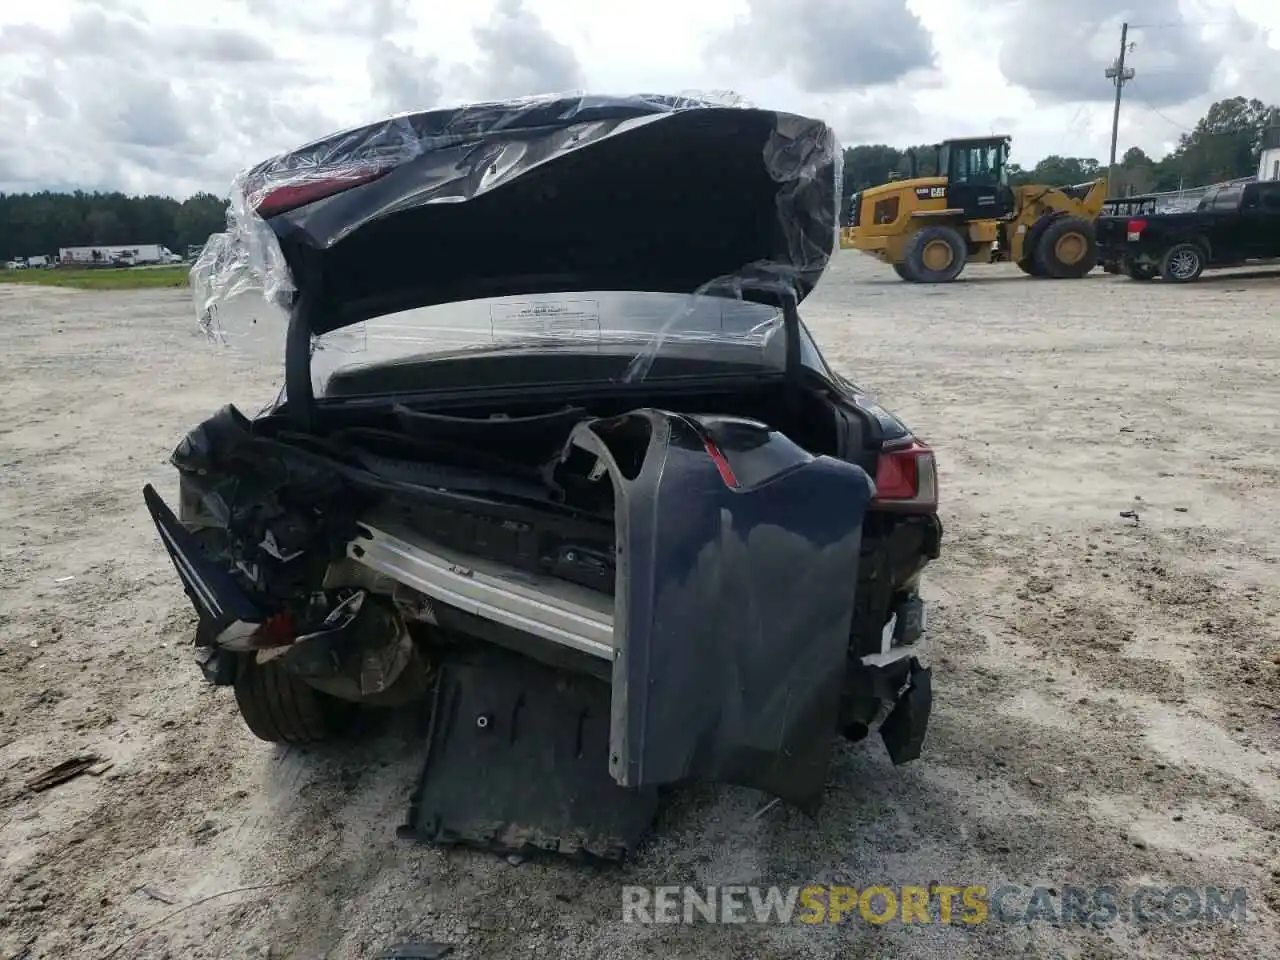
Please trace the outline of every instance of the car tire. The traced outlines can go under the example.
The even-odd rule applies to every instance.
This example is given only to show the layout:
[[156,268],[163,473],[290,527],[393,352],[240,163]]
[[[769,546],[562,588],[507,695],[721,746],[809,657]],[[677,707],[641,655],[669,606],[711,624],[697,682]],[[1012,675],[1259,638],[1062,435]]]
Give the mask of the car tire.
[[1032,255],[1037,267],[1047,276],[1057,279],[1079,279],[1091,272],[1097,264],[1098,258],[1096,232],[1093,224],[1081,218],[1065,216],[1051,221],[1038,238]]
[[924,283],[944,283],[953,281],[963,270],[967,256],[966,242],[958,231],[949,226],[931,226],[920,229],[907,240],[904,252],[903,269],[910,281]]
[[1206,256],[1204,250],[1199,244],[1189,242],[1178,244],[1168,250],[1161,260],[1160,273],[1164,281],[1176,283],[1188,283],[1197,280],[1204,269]]
[[912,276],[908,272],[904,264],[900,263],[896,263],[891,266],[900,279],[909,282],[915,282]]
[[236,701],[245,724],[256,737],[267,742],[298,745],[318,742],[339,736],[351,726],[358,708],[356,704],[329,696],[313,688],[275,662],[257,663],[253,653],[240,657],[241,664],[234,686]]

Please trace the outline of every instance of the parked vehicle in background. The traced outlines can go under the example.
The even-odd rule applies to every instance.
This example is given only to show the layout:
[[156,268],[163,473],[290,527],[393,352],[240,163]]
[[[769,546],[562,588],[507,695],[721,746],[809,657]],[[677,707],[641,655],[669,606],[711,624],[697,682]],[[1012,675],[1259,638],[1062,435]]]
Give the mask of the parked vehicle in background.
[[1158,277],[1171,282],[1192,282],[1206,269],[1240,266],[1253,261],[1280,258],[1280,182],[1223,183],[1206,194],[1193,212],[1103,216],[1098,223],[1100,255],[1105,262],[1115,261],[1130,278],[1145,281]]
[[52,266],[54,262],[53,258],[43,255],[35,255],[26,258],[26,265],[30,268],[46,268]]
[[1160,212],[1159,208],[1163,195],[1159,194],[1142,194],[1107,199],[1104,203],[1101,215],[1106,216],[1132,216],[1142,214],[1152,214]]
[[1093,222],[1103,207],[1107,186],[1105,178],[1070,187],[1009,183],[1010,138],[1006,136],[953,138],[934,146],[936,177],[917,177],[919,163],[911,151],[912,177],[861,190],[850,199],[848,224],[841,229],[840,248],[860,250],[890,265],[902,280],[920,283],[946,283],[957,279],[967,262],[1013,261],[1028,276],[1073,279],[1087,275],[1098,263]]
[[[1158,213],[1165,198],[1164,194],[1142,194],[1123,197],[1110,198],[1104,202],[1101,216],[1127,218]],[[1105,272],[1114,274],[1121,273],[1123,269],[1120,254],[1114,250],[1109,251],[1100,244],[1098,250],[1098,264]]]
[[61,248],[57,259],[64,265],[71,264],[85,266],[130,266],[180,263],[183,259],[161,244],[135,244],[131,245],[104,245]]
[[27,267],[26,261],[22,258],[17,258],[17,259],[6,262],[6,269],[13,270],[17,270],[26,269]]

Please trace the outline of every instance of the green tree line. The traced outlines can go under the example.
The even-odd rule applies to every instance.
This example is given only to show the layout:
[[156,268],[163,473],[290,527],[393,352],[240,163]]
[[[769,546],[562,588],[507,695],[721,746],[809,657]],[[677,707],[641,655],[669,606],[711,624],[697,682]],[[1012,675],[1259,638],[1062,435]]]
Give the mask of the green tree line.
[[[1255,175],[1263,136],[1276,107],[1270,107],[1258,100],[1237,97],[1215,102],[1193,128],[1181,135],[1177,147],[1161,160],[1153,159],[1138,147],[1130,147],[1117,162],[1115,182],[1109,185],[1111,195],[1172,191]],[[891,174],[910,176],[910,150],[916,152],[918,176],[935,175],[935,153],[930,146],[919,146],[905,150],[882,144],[847,147],[844,152],[844,190],[846,197],[861,189],[887,182]],[[1011,182],[1063,186],[1087,182],[1107,174],[1105,159],[1049,155],[1028,169],[1011,162],[1009,171]]]
[[161,196],[128,196],[122,193],[63,193],[43,192],[28,194],[0,194],[0,263],[19,257],[38,255],[54,256],[61,247],[158,243],[177,253],[184,253],[189,245],[203,245],[211,233],[225,229],[226,200],[209,193],[199,193],[183,201]]

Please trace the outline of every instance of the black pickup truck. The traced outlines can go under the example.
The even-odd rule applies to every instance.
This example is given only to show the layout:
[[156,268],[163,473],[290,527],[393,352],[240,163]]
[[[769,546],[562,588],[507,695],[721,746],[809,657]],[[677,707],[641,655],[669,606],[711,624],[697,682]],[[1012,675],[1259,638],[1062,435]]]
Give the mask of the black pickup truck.
[[1121,271],[1136,280],[1149,280],[1159,277],[1167,281],[1183,283],[1196,280],[1205,269],[1237,266],[1256,260],[1280,258],[1280,181],[1221,185],[1210,190],[1192,212],[1104,215],[1098,218],[1097,231],[1100,261],[1119,265]]
[[[1108,198],[1104,203],[1100,217],[1124,222],[1134,217],[1143,216],[1158,212],[1163,195],[1159,194],[1142,194]],[[1107,273],[1118,274],[1123,272],[1123,245],[1119,245],[1121,249],[1108,249],[1099,244],[1098,249],[1098,264]]]

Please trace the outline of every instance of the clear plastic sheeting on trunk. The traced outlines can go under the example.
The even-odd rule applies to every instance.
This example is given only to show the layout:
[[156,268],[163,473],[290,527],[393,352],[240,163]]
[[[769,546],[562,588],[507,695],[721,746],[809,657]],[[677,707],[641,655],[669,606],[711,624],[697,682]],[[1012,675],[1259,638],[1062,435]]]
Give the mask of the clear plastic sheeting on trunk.
[[194,297],[199,325],[208,338],[221,346],[232,346],[258,357],[278,358],[287,330],[288,312],[280,297],[270,294],[264,296],[264,287],[253,278],[269,276],[269,272],[250,267],[250,256],[239,233],[227,232],[212,235],[190,270],[189,283]]
[[[190,273],[194,304],[201,326],[215,342],[282,351],[291,308],[302,291],[314,294],[305,319],[312,340],[383,317],[425,307],[502,297],[596,290],[675,293],[757,300],[769,285],[784,286],[801,298],[815,286],[837,244],[842,153],[831,129],[819,120],[755,108],[733,93],[628,96],[552,95],[401,115],[323,138],[245,170],[233,183],[225,233],[212,237]],[[644,379],[668,337],[688,332],[696,296],[653,327],[622,379]],[[350,332],[329,340],[367,343],[375,331]]]
[[637,350],[648,350],[659,333],[663,355],[716,364],[722,371],[730,364],[743,373],[784,369],[783,318],[778,306],[712,296],[608,291],[576,292],[477,300],[417,309],[354,324],[314,338],[310,367],[313,396],[322,397],[340,393],[347,396],[377,393],[413,379],[402,367],[437,361],[432,375],[437,385],[446,378],[440,364],[476,364],[519,353],[521,383],[530,387],[546,383],[619,381],[634,367]]

